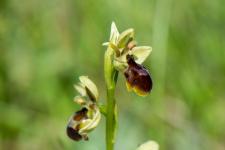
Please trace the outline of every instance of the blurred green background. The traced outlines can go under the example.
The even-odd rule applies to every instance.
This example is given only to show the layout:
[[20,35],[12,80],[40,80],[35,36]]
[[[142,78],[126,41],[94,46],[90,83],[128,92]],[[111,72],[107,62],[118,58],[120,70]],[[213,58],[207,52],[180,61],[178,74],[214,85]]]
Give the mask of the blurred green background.
[[161,150],[225,150],[225,30],[225,0],[204,0],[200,1],[192,0],[116,0],[112,1],[100,0],[63,0],[49,0],[45,1],[31,0],[0,0],[0,149],[5,150],[52,150],[70,149],[77,150],[105,150],[104,136],[105,126],[104,116],[99,127],[91,133],[89,142],[74,142],[66,136],[65,129],[70,115],[79,108],[72,100],[76,93],[73,87],[74,83],[78,82],[78,76],[87,75],[96,83],[100,90],[101,101],[105,103],[105,86],[103,75],[103,57],[105,48],[100,45],[108,40],[111,22],[115,21],[120,32],[132,26],[136,32],[136,39],[139,45],[149,45],[153,47],[153,52],[144,65],[150,70],[154,83],[153,92],[145,98],[141,98],[132,93],[126,91],[124,76],[120,74],[116,93],[119,109],[119,126],[116,144],[116,150],[133,150],[140,144],[148,140],[155,140],[160,144]]

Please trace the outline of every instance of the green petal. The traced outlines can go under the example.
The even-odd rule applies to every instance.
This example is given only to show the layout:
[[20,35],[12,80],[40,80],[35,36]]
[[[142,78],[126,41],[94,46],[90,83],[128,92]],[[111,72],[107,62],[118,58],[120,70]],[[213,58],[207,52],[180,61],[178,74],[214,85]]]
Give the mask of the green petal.
[[85,89],[86,89],[86,92],[90,99],[92,100],[93,97],[95,99],[93,100],[98,100],[99,95],[98,90],[95,84],[86,76],[80,76],[79,78],[81,83],[83,84]]
[[112,22],[111,27],[110,39],[110,43],[111,42],[114,44],[116,44],[116,40],[117,41],[119,37],[119,33],[117,28],[115,22]]
[[137,62],[138,64],[142,64],[145,60],[150,54],[152,50],[152,48],[148,46],[137,46],[139,47],[135,47],[130,51],[131,55],[133,55],[136,57],[134,58],[138,58],[134,61]]
[[117,44],[118,48],[122,48],[126,47],[126,46],[131,39],[133,39],[134,35],[134,29],[130,28],[132,29],[128,29],[121,33],[119,37],[118,42]]
[[86,96],[87,95],[86,92],[85,88],[81,85],[74,85],[74,87],[78,92],[81,96]]

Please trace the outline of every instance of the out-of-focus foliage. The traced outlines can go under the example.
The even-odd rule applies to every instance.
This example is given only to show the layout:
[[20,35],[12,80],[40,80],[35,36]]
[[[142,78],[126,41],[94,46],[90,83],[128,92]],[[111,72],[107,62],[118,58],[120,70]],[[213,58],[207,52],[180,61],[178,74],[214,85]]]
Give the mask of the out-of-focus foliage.
[[105,98],[103,74],[103,57],[105,49],[100,45],[108,39],[111,22],[115,21],[120,31],[131,27],[135,29],[137,41],[140,41],[140,45],[153,45],[153,52],[144,65],[150,69],[154,84],[152,94],[145,98],[140,98],[134,94],[126,91],[124,76],[120,75],[116,92],[119,109],[119,124],[116,150],[128,150],[135,149],[139,144],[151,139],[158,142],[161,150],[225,150],[225,144],[225,57],[225,15],[225,0],[205,0],[201,1],[191,0],[116,0],[112,1],[100,0],[49,0],[45,1],[31,0],[0,0],[0,149],[7,150],[24,150],[28,149],[37,150],[41,149],[46,150],[54,149],[105,150],[104,134],[105,128],[103,119],[99,127],[91,133],[89,142],[74,142],[67,137],[65,131],[67,122],[71,114],[79,108],[72,100],[76,93],[73,88],[73,84],[77,82],[80,75],[88,75],[99,87],[101,102]]

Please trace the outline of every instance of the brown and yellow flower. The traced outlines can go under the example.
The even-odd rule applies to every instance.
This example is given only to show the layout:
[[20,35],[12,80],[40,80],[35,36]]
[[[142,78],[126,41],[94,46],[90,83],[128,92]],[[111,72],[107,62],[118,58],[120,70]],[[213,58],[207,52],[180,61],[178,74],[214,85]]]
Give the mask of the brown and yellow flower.
[[79,104],[82,108],[71,116],[68,123],[66,131],[67,131],[67,135],[72,139],[76,141],[84,140],[88,140],[88,138],[87,134],[91,131],[96,128],[99,123],[101,118],[101,114],[99,108],[97,104],[98,96],[98,90],[95,84],[86,76],[82,76],[78,79],[80,79],[80,83],[79,84],[74,86],[76,90],[80,93],[80,96],[76,96],[74,99],[75,102]]
[[127,55],[127,60],[128,66],[124,73],[126,80],[126,84],[128,91],[130,91],[134,90],[134,92],[141,96],[145,96],[151,91],[152,87],[152,80],[148,71],[146,68],[141,65],[136,63],[132,55]]
[[152,48],[148,46],[137,46],[137,42],[134,39],[134,30],[131,28],[124,31],[120,34],[114,22],[113,21],[111,28],[111,33],[110,37],[109,42],[102,44],[105,45],[110,46],[115,52],[114,58],[113,61],[114,67],[119,71],[123,72],[126,78],[126,84],[129,91],[133,91],[132,90],[136,93],[141,96],[145,96],[151,91],[152,87],[152,81],[150,75],[148,71],[145,67],[141,65],[147,58],[150,54],[152,50]]

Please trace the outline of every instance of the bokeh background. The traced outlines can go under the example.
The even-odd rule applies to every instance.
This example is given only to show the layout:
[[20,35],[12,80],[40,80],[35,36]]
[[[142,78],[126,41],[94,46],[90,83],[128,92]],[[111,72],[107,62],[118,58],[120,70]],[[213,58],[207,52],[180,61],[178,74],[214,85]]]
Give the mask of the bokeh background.
[[54,150],[69,149],[78,150],[105,150],[105,122],[104,117],[96,130],[91,133],[89,142],[75,142],[66,137],[65,130],[69,116],[80,107],[73,103],[73,97],[77,94],[72,85],[77,82],[80,75],[88,75],[99,87],[102,103],[105,103],[105,85],[103,75],[103,57],[105,49],[101,44],[108,40],[111,22],[115,20],[120,32],[132,26],[136,32],[136,39],[139,45],[150,45],[154,48],[152,54],[144,64],[150,70],[154,83],[153,92],[145,98],[141,98],[132,93],[127,92],[123,75],[119,76],[116,95],[119,109],[119,125],[116,144],[116,150],[133,150],[140,144],[148,140],[154,140],[158,142],[162,150],[225,150],[225,26],[225,0],[204,0],[200,1],[192,0],[117,0],[110,1],[102,0],[63,0],[48,0],[44,1],[32,0],[0,0],[0,149],[5,150]]

